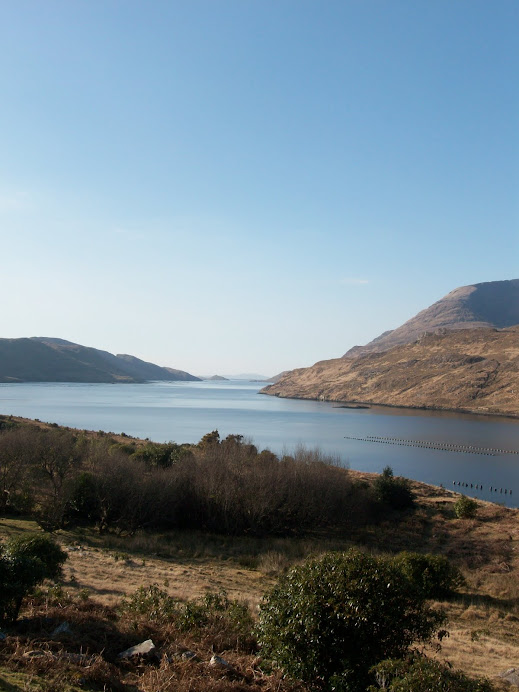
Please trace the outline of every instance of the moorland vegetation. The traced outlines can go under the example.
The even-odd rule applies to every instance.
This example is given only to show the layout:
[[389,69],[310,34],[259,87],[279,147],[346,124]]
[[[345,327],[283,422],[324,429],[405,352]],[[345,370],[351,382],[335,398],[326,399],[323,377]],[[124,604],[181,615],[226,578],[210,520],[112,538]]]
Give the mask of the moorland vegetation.
[[331,527],[344,531],[372,522],[393,504],[403,508],[412,504],[412,498],[404,480],[386,476],[375,486],[353,479],[347,471],[318,451],[301,448],[280,458],[268,450],[260,451],[237,434],[221,440],[217,430],[207,434],[196,445],[144,442],[102,433],[92,435],[56,427],[12,424],[7,420],[0,438],[0,511],[32,514],[44,529],[55,530],[71,524],[95,525],[99,531],[133,534],[140,529],[196,529],[229,535],[294,535]]
[[[445,548],[448,541],[439,524],[432,528],[411,482],[395,477],[389,467],[377,478],[359,477],[316,450],[299,449],[280,458],[267,450],[261,451],[237,434],[221,440],[217,430],[205,435],[198,444],[157,443],[104,432],[94,433],[0,417],[0,513],[6,526],[24,516],[34,517],[41,530],[37,535],[22,535],[4,542],[0,555],[1,601],[5,634],[0,651],[0,675],[24,689],[181,691],[330,690],[357,692],[381,690],[426,692],[436,690],[491,692],[491,683],[474,679],[435,658],[430,645],[445,637],[446,606],[463,598],[468,585],[458,565],[445,550],[429,552],[420,531]],[[176,537],[221,536],[234,543],[271,541],[306,542],[306,553],[278,570],[280,579],[265,587],[258,611],[220,591],[186,599],[170,593],[167,584],[145,583],[147,556],[142,556],[143,584],[117,603],[101,604],[80,588],[73,596],[61,585],[41,584],[45,578],[58,578],[65,554],[54,541],[64,542],[64,537],[98,535],[98,541],[112,540],[131,551],[138,536],[159,534]],[[446,522],[476,522],[478,507],[456,513],[448,506],[441,509]],[[150,638],[155,644],[150,655],[125,659],[119,655],[125,649]],[[118,554],[130,570],[137,564],[128,553]],[[499,604],[513,612],[514,602]],[[332,544],[341,549],[322,554]]]

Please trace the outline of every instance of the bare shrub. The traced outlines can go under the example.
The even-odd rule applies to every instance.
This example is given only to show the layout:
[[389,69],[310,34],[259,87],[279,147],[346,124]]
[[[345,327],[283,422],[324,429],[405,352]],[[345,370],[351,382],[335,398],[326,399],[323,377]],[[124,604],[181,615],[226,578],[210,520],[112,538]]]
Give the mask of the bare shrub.
[[27,511],[32,508],[34,501],[34,485],[31,481],[31,473],[34,462],[34,448],[36,441],[36,437],[39,433],[34,429],[26,427],[8,429],[0,435],[0,512],[5,513],[9,511]]

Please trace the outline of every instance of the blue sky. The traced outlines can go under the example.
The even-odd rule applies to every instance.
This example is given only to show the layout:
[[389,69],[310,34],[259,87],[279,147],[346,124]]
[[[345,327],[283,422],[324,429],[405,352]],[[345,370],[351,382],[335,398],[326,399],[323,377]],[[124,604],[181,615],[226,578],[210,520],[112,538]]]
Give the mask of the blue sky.
[[397,325],[459,285],[519,277],[519,43],[519,4],[515,1],[443,0],[181,0],[45,0],[0,1],[0,286],[3,292],[1,337],[54,336],[202,374],[254,371],[267,375],[339,355]]

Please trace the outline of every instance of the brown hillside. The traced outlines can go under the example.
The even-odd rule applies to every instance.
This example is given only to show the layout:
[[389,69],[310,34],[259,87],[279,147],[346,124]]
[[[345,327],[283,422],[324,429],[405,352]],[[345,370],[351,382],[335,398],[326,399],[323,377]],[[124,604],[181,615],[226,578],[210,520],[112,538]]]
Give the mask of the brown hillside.
[[385,351],[397,345],[413,342],[425,332],[434,332],[440,329],[447,329],[451,330],[494,327],[501,329],[519,324],[519,279],[481,283],[457,288],[435,303],[422,311],[396,329],[384,333],[365,346],[355,346],[346,353],[344,357],[355,357],[369,353]]
[[519,416],[519,326],[501,330],[487,328],[467,329],[426,334],[413,343],[397,346],[383,353],[373,353],[355,358],[342,358],[319,362],[311,367],[290,371],[279,382],[261,389],[262,393],[284,397],[379,404],[440,409],[461,409],[478,413],[494,413]]

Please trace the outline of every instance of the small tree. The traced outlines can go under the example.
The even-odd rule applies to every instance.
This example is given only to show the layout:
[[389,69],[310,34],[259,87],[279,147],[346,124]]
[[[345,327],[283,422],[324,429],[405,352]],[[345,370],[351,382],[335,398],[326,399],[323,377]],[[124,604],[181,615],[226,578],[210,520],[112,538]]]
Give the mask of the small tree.
[[414,641],[428,641],[444,620],[444,614],[427,607],[423,596],[390,559],[373,557],[353,549],[345,553],[331,553],[292,569],[264,599],[261,607],[258,628],[258,638],[262,653],[284,669],[288,674],[325,689],[344,690],[364,690],[369,681],[368,671],[375,664],[387,658],[401,658]]
[[474,518],[476,515],[478,510],[478,506],[476,501],[464,495],[462,495],[456,502],[454,505],[454,509],[456,517],[461,519],[464,518]]
[[386,466],[383,470],[381,475],[377,477],[374,483],[374,488],[377,499],[384,505],[390,508],[400,510],[408,508],[413,506],[414,500],[410,485],[408,480],[402,477],[395,477],[391,467]]
[[47,536],[38,534],[32,534],[10,539],[2,549],[0,553],[0,622],[4,623],[16,620],[24,597],[38,584],[42,583],[46,579],[54,579],[60,575],[63,564],[67,556],[57,543]]

